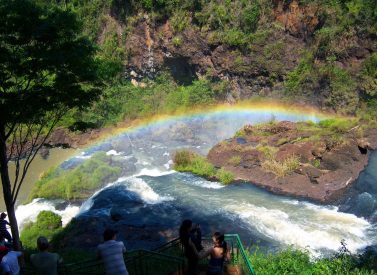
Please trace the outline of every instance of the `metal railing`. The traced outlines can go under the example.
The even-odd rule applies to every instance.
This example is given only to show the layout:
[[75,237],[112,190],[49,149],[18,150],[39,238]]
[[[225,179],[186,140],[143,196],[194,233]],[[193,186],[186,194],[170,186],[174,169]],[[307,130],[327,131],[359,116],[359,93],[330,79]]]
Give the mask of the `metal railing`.
[[[126,253],[124,259],[129,273],[135,275],[166,275],[168,274],[181,275],[185,274],[186,262],[182,246],[179,239],[175,239],[157,248],[152,251],[148,250],[134,250]],[[231,256],[231,260],[225,264],[225,269],[231,270],[237,274],[256,275],[246,254],[238,234],[226,234],[225,237]],[[75,274],[79,275],[84,274],[90,274],[94,275],[105,274],[105,269],[101,260],[90,260],[74,263],[61,265],[59,268],[59,274]],[[203,245],[205,249],[213,246],[211,238],[203,238]],[[208,264],[208,259],[201,259],[200,264],[204,267]],[[36,274],[31,270],[25,271],[21,274]]]

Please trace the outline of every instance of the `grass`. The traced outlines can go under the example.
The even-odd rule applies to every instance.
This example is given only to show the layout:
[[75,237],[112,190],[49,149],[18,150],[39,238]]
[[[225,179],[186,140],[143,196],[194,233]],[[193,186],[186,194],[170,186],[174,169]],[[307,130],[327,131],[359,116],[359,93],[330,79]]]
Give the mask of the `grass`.
[[376,270],[377,266],[375,261],[367,261],[360,266],[356,257],[350,254],[347,250],[336,253],[333,257],[312,259],[308,251],[302,251],[291,247],[287,249],[273,254],[271,253],[264,253],[257,249],[248,255],[256,274],[308,274],[312,275],[333,274],[376,274]]
[[316,168],[319,168],[321,164],[321,160],[319,159],[315,159],[312,161],[312,165]]
[[278,150],[278,148],[272,146],[257,144],[259,145],[255,148],[259,151],[263,153],[266,159],[270,159],[274,158],[275,155]]
[[241,161],[241,157],[239,156],[234,156],[230,158],[228,162],[232,165],[235,166],[236,166],[240,165]]
[[219,180],[222,184],[229,184],[234,180],[234,176],[231,172],[227,171],[223,168],[217,169],[204,157],[196,153],[189,151],[185,150],[181,150],[176,152],[173,159],[174,163],[174,170],[181,172],[189,172],[206,178]]
[[121,167],[114,167],[114,162],[111,163],[111,158],[107,156],[103,151],[95,154],[88,160],[74,168],[69,170],[65,170],[61,168],[55,168],[42,175],[41,179],[36,183],[30,195],[30,200],[35,198],[58,199],[64,199],[68,200],[75,199],[84,199],[91,195],[96,190],[104,184],[113,181],[119,177],[121,172]]
[[277,177],[283,177],[287,175],[291,172],[298,168],[300,166],[300,162],[298,156],[292,155],[281,161],[278,161],[274,159],[269,159],[265,160],[262,164],[262,168],[267,171],[274,173]]

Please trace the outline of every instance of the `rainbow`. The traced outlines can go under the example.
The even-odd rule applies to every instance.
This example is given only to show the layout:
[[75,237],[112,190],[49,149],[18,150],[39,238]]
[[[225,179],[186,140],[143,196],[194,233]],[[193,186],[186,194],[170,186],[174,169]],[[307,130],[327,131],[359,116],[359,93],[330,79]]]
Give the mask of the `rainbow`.
[[313,107],[273,101],[261,100],[260,101],[250,102],[243,102],[235,104],[221,104],[213,106],[200,107],[194,108],[188,111],[178,111],[168,114],[162,114],[126,122],[119,123],[119,125],[101,133],[100,137],[85,147],[89,147],[97,145],[105,141],[105,140],[122,134],[135,132],[144,128],[157,127],[165,125],[177,121],[205,117],[238,114],[246,114],[263,116],[271,118],[275,117],[279,118],[283,117],[287,120],[291,119],[304,121],[305,120],[310,120],[314,122],[317,122],[321,120],[341,116],[331,113],[327,113]]

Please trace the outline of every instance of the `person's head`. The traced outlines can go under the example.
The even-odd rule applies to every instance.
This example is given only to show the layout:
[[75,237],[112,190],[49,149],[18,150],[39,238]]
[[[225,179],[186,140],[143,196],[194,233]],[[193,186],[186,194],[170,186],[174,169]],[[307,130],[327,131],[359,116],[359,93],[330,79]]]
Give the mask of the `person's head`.
[[181,223],[181,227],[179,229],[179,235],[181,236],[183,234],[189,234],[192,228],[192,220],[185,220]]
[[5,219],[7,216],[7,214],[3,212],[0,214],[0,218],[3,219]]
[[114,240],[116,237],[117,231],[109,228],[105,230],[103,234],[104,241]]
[[184,239],[189,236],[189,234],[192,228],[192,224],[193,224],[191,220],[187,219],[181,223],[181,225],[179,231],[179,235],[181,240]]
[[212,237],[212,239],[215,245],[220,246],[224,243],[224,239],[225,239],[224,235],[219,232],[215,232]]
[[40,251],[46,251],[49,247],[49,243],[47,238],[43,236],[39,236],[41,237],[38,237],[37,242],[37,246]]

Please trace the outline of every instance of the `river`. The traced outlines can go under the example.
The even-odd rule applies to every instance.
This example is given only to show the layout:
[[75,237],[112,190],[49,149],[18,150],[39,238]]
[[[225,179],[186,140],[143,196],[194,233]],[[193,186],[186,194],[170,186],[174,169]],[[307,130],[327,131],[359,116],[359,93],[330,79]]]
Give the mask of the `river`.
[[[368,167],[344,200],[335,205],[320,205],[304,200],[283,196],[274,195],[248,183],[224,186],[216,182],[210,182],[191,174],[175,172],[172,168],[172,157],[175,151],[183,148],[194,150],[205,155],[211,147],[220,141],[230,137],[243,125],[276,120],[304,121],[308,120],[319,121],[317,114],[266,109],[258,110],[248,109],[217,111],[188,116],[178,116],[159,120],[131,129],[101,142],[87,149],[82,153],[65,161],[61,166],[65,169],[69,169],[89,158],[94,152],[103,151],[110,157],[131,167],[116,182],[106,183],[106,187],[98,191],[79,208],[70,205],[65,209],[56,210],[54,206],[60,203],[36,199],[29,205],[18,207],[17,212],[21,226],[28,220],[33,219],[41,209],[50,209],[64,216],[66,222],[73,216],[108,217],[116,212],[121,218],[121,222],[134,225],[177,228],[182,219],[189,218],[202,225],[203,230],[208,234],[216,230],[220,230],[226,233],[239,233],[247,246],[254,244],[273,250],[291,245],[311,251],[315,256],[337,250],[342,240],[346,241],[348,249],[354,251],[367,245],[377,242],[377,229],[375,224],[377,188],[377,154],[373,154]],[[365,208],[366,203],[370,208]]]

